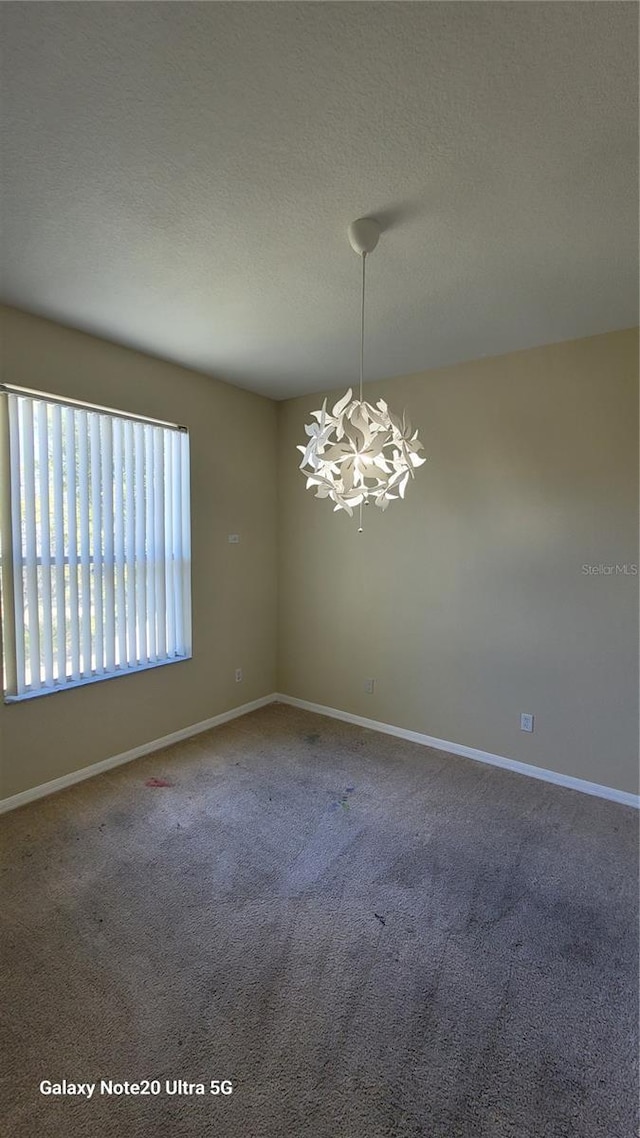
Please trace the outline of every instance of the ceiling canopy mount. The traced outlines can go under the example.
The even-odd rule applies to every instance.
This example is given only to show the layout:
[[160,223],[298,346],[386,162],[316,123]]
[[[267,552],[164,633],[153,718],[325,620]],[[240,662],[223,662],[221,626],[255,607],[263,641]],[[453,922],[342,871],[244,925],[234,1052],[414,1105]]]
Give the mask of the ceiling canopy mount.
[[373,218],[366,217],[358,219],[351,223],[348,229],[348,236],[352,249],[359,255],[366,255],[374,251],[378,243],[381,231],[379,223]]

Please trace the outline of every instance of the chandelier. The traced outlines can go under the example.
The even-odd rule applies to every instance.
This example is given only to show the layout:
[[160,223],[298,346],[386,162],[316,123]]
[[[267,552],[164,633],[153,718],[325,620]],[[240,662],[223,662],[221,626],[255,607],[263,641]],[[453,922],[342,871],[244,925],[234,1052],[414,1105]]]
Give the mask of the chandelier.
[[309,442],[296,448],[303,454],[300,468],[306,476],[306,489],[315,488],[317,498],[329,498],[334,504],[334,511],[344,510],[352,517],[355,506],[359,508],[359,532],[362,532],[362,506],[372,502],[383,511],[393,499],[404,498],[409,479],[414,477],[414,470],[427,460],[418,454],[423,448],[405,412],[401,418],[391,412],[383,398],[373,405],[363,399],[364,328],[366,256],[376,248],[381,229],[373,218],[361,218],[350,225],[348,233],[350,243],[355,252],[362,257],[362,279],[359,395],[356,399],[351,388],[328,412],[326,398],[321,409],[310,413],[315,421],[304,427]]

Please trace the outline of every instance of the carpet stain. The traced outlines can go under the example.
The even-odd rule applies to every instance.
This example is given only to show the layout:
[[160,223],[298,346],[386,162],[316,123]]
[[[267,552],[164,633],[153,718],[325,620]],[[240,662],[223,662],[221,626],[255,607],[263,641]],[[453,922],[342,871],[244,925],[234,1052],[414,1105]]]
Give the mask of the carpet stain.
[[145,781],[145,786],[149,788],[165,788],[175,786],[172,782],[164,778],[158,777],[151,777]]
[[345,811],[350,811],[350,805],[348,797],[355,789],[355,787],[347,787],[344,793],[339,798],[335,798],[329,805],[329,810],[332,812],[341,808]]
[[321,738],[320,734],[313,732],[305,735],[305,742],[310,745],[316,744]]

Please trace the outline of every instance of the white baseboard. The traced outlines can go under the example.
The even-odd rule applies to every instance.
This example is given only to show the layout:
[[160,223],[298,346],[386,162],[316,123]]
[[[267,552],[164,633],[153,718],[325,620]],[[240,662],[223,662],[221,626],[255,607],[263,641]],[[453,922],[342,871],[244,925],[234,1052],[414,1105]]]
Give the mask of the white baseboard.
[[273,693],[129,750],[7,798],[0,801],[0,814],[12,810],[77,783],[196,735],[272,703],[279,702],[447,752],[508,770],[636,808],[640,808],[640,796],[614,788],[594,783],[455,743],[280,693]]
[[66,788],[76,783],[95,776],[121,765],[191,737],[246,714],[273,702],[276,697],[271,694],[239,706],[211,718],[189,726],[158,739],[149,742],[81,769],[4,799],[0,800],[0,814],[15,809],[35,800]]
[[283,694],[276,694],[272,699],[286,704],[434,748],[531,777],[640,809],[640,795],[634,794],[514,760],[463,745],[436,738],[420,733],[300,699]]

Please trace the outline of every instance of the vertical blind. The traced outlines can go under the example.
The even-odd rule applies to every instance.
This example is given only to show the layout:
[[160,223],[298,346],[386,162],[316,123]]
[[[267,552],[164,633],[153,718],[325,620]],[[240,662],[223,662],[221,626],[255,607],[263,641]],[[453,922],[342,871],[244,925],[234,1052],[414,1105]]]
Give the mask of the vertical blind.
[[111,413],[10,391],[5,395],[7,416],[9,494],[2,527],[5,695],[17,698],[191,656],[189,459],[189,435],[184,429],[128,418]]

